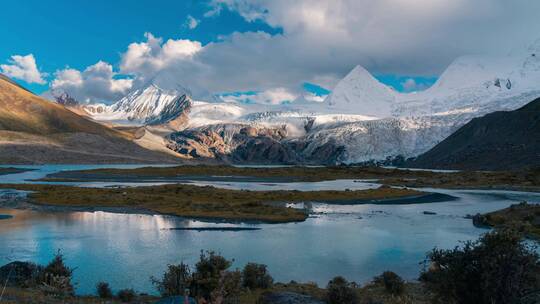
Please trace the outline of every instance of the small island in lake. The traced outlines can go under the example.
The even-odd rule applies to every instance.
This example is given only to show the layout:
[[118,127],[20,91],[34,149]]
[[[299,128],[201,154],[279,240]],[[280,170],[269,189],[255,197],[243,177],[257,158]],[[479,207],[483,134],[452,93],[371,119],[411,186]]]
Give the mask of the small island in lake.
[[118,211],[129,213],[135,213],[139,211],[197,218],[242,221],[259,221],[273,223],[304,221],[308,217],[308,213],[301,209],[290,208],[276,203],[323,202],[335,202],[352,204],[357,203],[374,203],[387,204],[387,200],[403,199],[412,197],[420,199],[424,196],[430,194],[406,188],[395,188],[384,186],[374,189],[351,191],[255,191],[222,189],[209,186],[205,187],[181,184],[122,188],[93,188],[52,185],[30,184],[7,184],[0,187],[21,190],[32,191],[28,196],[29,201],[33,204],[46,207],[51,206],[59,210],[79,210],[83,211],[100,210]]

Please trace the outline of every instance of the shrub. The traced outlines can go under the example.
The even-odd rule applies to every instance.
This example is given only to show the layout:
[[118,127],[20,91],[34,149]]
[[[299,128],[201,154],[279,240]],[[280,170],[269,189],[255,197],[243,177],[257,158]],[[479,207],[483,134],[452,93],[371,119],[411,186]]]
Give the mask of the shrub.
[[258,289],[256,288],[266,289],[271,287],[273,283],[273,278],[268,274],[267,270],[267,266],[263,264],[249,263],[243,268],[242,274],[243,280],[242,282],[243,286],[252,289]]
[[73,269],[69,268],[66,264],[65,266],[64,258],[63,254],[59,251],[57,253],[49,263],[43,270],[44,273],[47,273],[56,276],[63,277],[67,277],[71,278],[72,277]]
[[213,251],[201,252],[200,259],[196,266],[196,271],[193,276],[193,282],[195,294],[206,299],[210,299],[211,293],[219,287],[220,280],[223,272],[227,270],[233,263]]
[[43,269],[39,280],[41,284],[45,285],[46,292],[55,294],[60,295],[73,295],[74,291],[74,288],[71,281],[74,269],[67,266],[64,261],[64,257],[59,250],[51,261]]
[[160,294],[164,297],[179,295],[184,295],[186,289],[190,289],[193,278],[189,266],[183,263],[176,265],[168,265],[167,271],[163,275],[163,277],[160,281],[152,277],[151,280],[156,287]]
[[212,303],[219,303],[221,302],[225,304],[230,303],[238,303],[238,296],[242,289],[242,273],[237,270],[235,271],[223,271],[221,277],[219,281],[219,285],[212,293],[211,297]]
[[109,284],[105,282],[98,282],[96,286],[96,290],[99,297],[103,299],[107,299],[112,298],[113,295],[111,290]]
[[[0,267],[0,281],[5,283],[7,282],[7,286],[19,287],[26,288],[30,287],[34,287],[41,284],[41,277],[43,266],[39,265],[29,262],[25,262],[15,261]],[[3,280],[9,276],[9,280],[5,281]]]
[[327,303],[332,304],[355,304],[358,302],[357,295],[351,283],[349,283],[344,277],[339,276],[334,278],[328,283],[327,288]]
[[466,242],[463,246],[448,250],[435,249],[429,253],[427,261],[431,262],[431,267],[422,273],[420,279],[425,282],[431,290],[447,303],[507,304],[530,303],[536,303],[531,297],[540,287],[540,263],[538,255],[533,247],[522,242],[521,235],[511,230],[503,230],[487,233],[475,242]]
[[132,302],[135,299],[136,295],[135,291],[132,289],[123,289],[118,292],[118,298],[119,298],[121,302],[126,303]]
[[405,289],[405,284],[403,280],[400,276],[393,272],[389,271],[384,271],[380,276],[376,277],[374,281],[377,283],[382,284],[385,288],[387,292],[393,295],[402,295]]

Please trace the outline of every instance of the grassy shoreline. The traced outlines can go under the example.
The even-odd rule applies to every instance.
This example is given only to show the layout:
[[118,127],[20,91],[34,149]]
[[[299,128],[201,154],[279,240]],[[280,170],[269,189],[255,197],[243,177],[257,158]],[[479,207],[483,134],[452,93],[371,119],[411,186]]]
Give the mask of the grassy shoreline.
[[112,208],[146,210],[157,213],[184,217],[238,221],[259,221],[271,223],[278,223],[303,221],[309,216],[305,211],[272,204],[274,202],[305,202],[382,200],[395,199],[421,196],[427,193],[409,189],[382,187],[375,189],[352,191],[256,191],[222,189],[209,186],[180,185],[182,184],[125,188],[85,188],[55,185],[23,184],[0,184],[0,188],[32,191],[28,197],[31,204],[70,208],[89,208],[93,209]]
[[21,173],[34,170],[35,169],[23,168],[6,167],[2,167],[1,169],[0,167],[0,176],[4,175]]
[[484,214],[478,214],[473,217],[473,222],[475,226],[482,227],[491,227],[497,229],[509,229],[507,228],[515,229],[525,234],[527,238],[528,238],[540,241],[540,205],[523,202],[522,203],[511,205],[510,207]]
[[475,189],[507,189],[540,192],[540,170],[487,172],[471,171],[447,172],[418,171],[414,170],[393,169],[377,167],[344,166],[326,167],[281,167],[263,168],[201,165],[199,166],[156,167],[146,167],[134,169],[102,169],[75,171],[66,171],[52,174],[41,180],[59,182],[82,181],[140,180],[157,178],[173,180],[182,180],[191,179],[195,180],[222,179],[226,178],[248,181],[258,181],[262,179],[268,182],[314,182],[330,180],[343,179],[375,180],[381,184],[416,188],[425,187]]

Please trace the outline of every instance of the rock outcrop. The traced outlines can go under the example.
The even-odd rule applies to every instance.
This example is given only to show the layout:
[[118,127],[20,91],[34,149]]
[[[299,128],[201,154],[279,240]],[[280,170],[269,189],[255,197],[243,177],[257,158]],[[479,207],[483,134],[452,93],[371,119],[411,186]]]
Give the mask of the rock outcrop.
[[268,127],[244,124],[219,124],[172,133],[168,137],[169,143],[167,147],[182,155],[194,158],[214,158],[235,163],[265,163],[284,164],[317,163],[332,164],[337,163],[344,152],[343,147],[336,146],[329,142],[321,146],[311,149],[309,144],[299,139],[288,139],[288,132],[286,126],[276,127]]

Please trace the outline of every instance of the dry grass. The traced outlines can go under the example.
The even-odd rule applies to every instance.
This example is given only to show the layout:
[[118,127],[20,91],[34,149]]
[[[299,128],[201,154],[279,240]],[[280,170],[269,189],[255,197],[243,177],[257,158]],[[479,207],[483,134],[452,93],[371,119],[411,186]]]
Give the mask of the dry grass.
[[[56,304],[72,303],[75,304],[97,304],[110,303],[110,304],[123,303],[118,299],[110,299],[104,300],[94,296],[88,296],[66,297],[61,298],[45,294],[39,290],[33,289],[11,288],[6,288],[2,301],[0,303],[13,304],[23,303]],[[135,303],[139,303],[144,304],[155,303],[158,298],[151,296],[139,296]]]
[[126,188],[84,188],[65,186],[41,185],[18,185],[0,185],[0,188],[11,188],[34,191],[30,196],[32,202],[39,204],[68,207],[115,207],[144,209],[159,213],[188,217],[236,220],[253,220],[269,222],[287,222],[302,221],[307,218],[307,214],[302,210],[278,206],[266,203],[273,202],[344,201],[399,198],[419,195],[423,193],[414,190],[383,187],[376,189],[352,191],[250,191],[221,189],[212,187],[202,187],[190,185],[172,185]]
[[535,239],[540,240],[540,205],[523,203],[515,204],[507,208],[489,213],[483,215],[484,223],[492,227],[499,228],[512,228],[525,233],[529,237]]
[[[373,303],[388,304],[427,304],[432,303],[432,296],[421,283],[406,283],[405,290],[403,295],[395,296],[388,293],[383,286],[375,284],[369,284],[363,287],[355,289],[358,296],[359,304],[369,304]],[[241,293],[238,298],[240,304],[257,304],[262,294],[269,292],[292,292],[307,295],[319,300],[324,301],[326,294],[326,289],[318,286],[314,283],[300,283],[293,282],[289,283],[278,283],[268,290],[257,290]]]
[[4,168],[0,168],[0,175],[13,174],[15,174],[25,172],[31,170],[29,169],[23,169],[8,167]]
[[540,170],[535,170],[515,172],[456,172],[452,173],[388,169],[376,167],[345,166],[325,167],[299,167],[255,168],[224,166],[198,165],[200,166],[154,167],[148,167],[133,169],[100,169],[94,170],[61,172],[48,177],[47,180],[96,180],[114,178],[163,177],[216,176],[231,176],[254,177],[308,182],[341,179],[374,179],[383,184],[412,187],[465,188],[487,188],[518,189],[532,191],[540,191]]
[[[361,288],[356,289],[360,304],[376,303],[387,304],[425,304],[432,303],[430,295],[422,284],[418,283],[407,283],[405,293],[401,296],[393,296],[388,294],[382,286],[374,285],[371,284]],[[45,295],[41,291],[34,289],[7,288],[2,303],[10,304],[21,303],[35,303],[50,304],[73,303],[87,304],[108,303],[122,303],[117,299],[110,299],[105,301],[94,296],[82,296],[66,298],[59,298]],[[266,292],[293,292],[308,295],[323,301],[327,291],[313,283],[293,283],[284,284],[280,283],[275,284],[271,289],[265,290],[256,290],[244,292],[238,295],[237,299],[239,304],[257,304],[261,295]],[[154,303],[159,298],[151,296],[138,296],[136,303]]]
[[70,111],[59,104],[50,102],[23,89],[3,79],[0,79],[0,130],[21,132],[38,135],[46,135],[56,133],[81,132],[108,136],[125,138],[129,136],[128,134],[112,130],[88,119],[82,117]]

